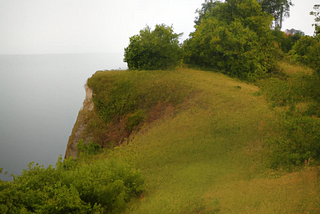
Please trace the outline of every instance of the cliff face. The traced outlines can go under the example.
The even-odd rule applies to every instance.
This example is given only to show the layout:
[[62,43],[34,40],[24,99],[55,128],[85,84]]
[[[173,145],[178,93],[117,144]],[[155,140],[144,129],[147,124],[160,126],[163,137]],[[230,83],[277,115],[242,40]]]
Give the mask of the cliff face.
[[90,122],[90,120],[89,116],[92,111],[93,113],[94,105],[92,98],[93,93],[92,89],[87,86],[89,85],[85,85],[86,97],[83,103],[83,108],[79,111],[77,119],[70,136],[68,141],[67,148],[65,154],[65,158],[71,157],[76,158],[77,156],[77,144],[81,138],[82,139],[83,139],[85,144],[87,145],[88,144],[90,140],[92,140],[93,136],[89,134],[90,135],[84,133],[86,129],[86,128]]

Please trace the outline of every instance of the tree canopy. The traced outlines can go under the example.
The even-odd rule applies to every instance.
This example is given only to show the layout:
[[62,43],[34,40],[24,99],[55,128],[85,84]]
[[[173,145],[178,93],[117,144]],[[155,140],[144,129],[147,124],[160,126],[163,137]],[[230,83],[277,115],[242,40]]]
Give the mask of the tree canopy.
[[[263,11],[264,11],[270,14],[274,17],[274,21],[273,23],[275,28],[282,28],[282,23],[284,19],[285,18],[290,17],[290,7],[293,6],[292,0],[257,0],[257,1],[260,5]],[[195,25],[200,25],[201,21],[205,16],[206,14],[211,12],[212,9],[219,5],[219,3],[221,3],[224,1],[216,0],[205,0],[205,2],[203,3],[201,8],[196,10],[196,12],[198,15],[195,20]],[[232,3],[232,0],[225,0],[224,2],[228,3]]]
[[316,11],[312,11],[311,10],[310,15],[312,15],[315,17],[314,21],[315,19],[315,23],[311,25],[315,27],[315,34],[320,34],[320,5],[314,5],[313,9]]
[[197,25],[200,25],[202,18],[204,18],[206,14],[211,12],[211,10],[217,6],[220,2],[221,1],[213,0],[206,0],[204,1],[206,2],[202,3],[202,7],[197,9],[196,12],[198,15],[195,19],[194,23]]
[[284,19],[290,17],[290,7],[293,6],[292,0],[258,0],[259,3],[264,11],[274,16],[274,26],[275,28],[279,27],[281,30],[282,26],[282,23]]
[[142,30],[140,30],[140,34],[130,37],[130,44],[125,50],[124,58],[124,62],[127,62],[128,66],[130,70],[150,70],[165,69],[174,68],[179,62],[180,58],[180,54],[179,37],[183,34],[178,34],[174,33],[173,27],[162,24],[160,25],[156,25],[154,30],[152,32],[151,27],[147,26]]
[[202,18],[200,25],[196,27],[195,32],[191,34],[191,38],[185,42],[183,48],[185,53],[184,58],[185,63],[207,69],[219,69],[231,76],[235,76],[243,79],[252,80],[261,75],[272,70],[275,61],[274,46],[271,40],[270,24],[273,18],[272,16],[262,11],[261,7],[256,0],[228,0],[224,3],[216,2],[215,7],[211,8]]

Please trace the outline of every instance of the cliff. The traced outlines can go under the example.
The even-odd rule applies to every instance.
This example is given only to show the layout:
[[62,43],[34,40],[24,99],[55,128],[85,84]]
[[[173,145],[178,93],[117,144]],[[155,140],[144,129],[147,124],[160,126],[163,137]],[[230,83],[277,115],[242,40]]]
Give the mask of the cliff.
[[76,158],[77,156],[77,144],[81,138],[82,139],[83,139],[85,144],[87,145],[92,138],[92,135],[87,135],[86,136],[85,131],[87,127],[90,122],[90,116],[93,111],[94,107],[94,104],[92,98],[93,92],[91,88],[86,84],[85,86],[86,96],[85,100],[84,100],[82,109],[79,111],[77,119],[74,126],[71,134],[69,138],[65,154],[65,158],[70,157]]
[[[177,69],[170,71],[115,71],[97,72],[86,82],[86,97],[75,124],[67,146],[66,157],[77,157],[77,142],[81,139],[86,143],[93,142],[104,148],[113,148],[92,158],[92,162],[99,160],[108,159],[116,166],[123,162],[140,170],[145,180],[145,188],[140,198],[130,203],[126,213],[276,213],[304,213],[310,210],[319,211],[319,167],[305,167],[297,172],[289,173],[282,170],[269,169],[274,158],[294,157],[287,150],[283,153],[278,147],[284,145],[286,150],[291,144],[296,149],[308,144],[299,144],[298,148],[287,136],[286,126],[290,121],[286,112],[289,108],[282,106],[287,98],[284,94],[299,92],[302,82],[312,77],[294,75],[279,79],[273,78],[260,80],[261,90],[256,86],[235,80],[218,73],[187,69]],[[320,127],[315,119],[302,120],[298,118],[295,122],[296,132],[293,136],[306,142],[304,136],[308,136],[304,130]],[[272,109],[269,96],[273,96],[272,102],[279,102],[280,106]],[[297,89],[288,92],[288,84],[293,84]],[[318,138],[307,137],[308,142]],[[104,177],[99,177],[99,182],[103,181]],[[300,100],[297,106],[302,107]],[[294,133],[291,128],[289,134]],[[291,78],[300,78],[295,81]],[[275,154],[273,148],[277,149]]]

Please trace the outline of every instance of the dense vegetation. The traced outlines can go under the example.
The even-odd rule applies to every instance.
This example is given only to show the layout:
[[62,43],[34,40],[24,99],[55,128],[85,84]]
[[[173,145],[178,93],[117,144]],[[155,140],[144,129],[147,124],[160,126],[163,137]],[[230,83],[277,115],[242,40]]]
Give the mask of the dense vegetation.
[[279,168],[280,167],[291,170],[293,166],[300,166],[304,164],[314,164],[320,162],[320,133],[317,131],[320,127],[320,91],[319,84],[320,80],[319,76],[310,69],[294,65],[289,65],[285,63],[281,63],[282,69],[286,71],[290,70],[290,72],[282,73],[278,76],[261,80],[257,83],[261,89],[261,93],[265,95],[270,105],[277,113],[281,126],[284,132],[281,136],[276,136],[268,141],[272,152],[271,167]]
[[256,79],[266,73],[273,71],[275,68],[276,50],[272,42],[271,31],[269,27],[273,17],[263,12],[259,4],[254,0],[244,0],[242,1],[230,1],[230,3],[220,3],[216,2],[215,7],[211,8],[210,12],[206,13],[202,18],[200,24],[196,26],[196,31],[192,33],[190,39],[185,42],[183,47],[184,51],[184,62],[201,68],[221,71],[231,76],[251,81]]
[[[0,181],[0,213],[220,213],[252,213],[259,210],[263,213],[285,213],[319,211],[319,169],[315,167],[297,174],[285,174],[309,166],[314,166],[320,162],[320,87],[320,36],[305,36],[303,32],[293,29],[283,33],[280,29],[284,18],[289,16],[291,0],[243,0],[207,1],[197,11],[195,30],[183,44],[179,44],[180,34],[174,33],[172,26],[156,25],[154,30],[147,26],[139,34],[131,37],[129,46],[125,48],[124,61],[128,63],[129,71],[118,71],[98,72],[88,79],[87,85],[93,90],[94,111],[84,119],[89,123],[84,132],[93,138],[87,146],[82,139],[78,142],[78,159],[58,160],[55,168],[29,164],[29,168],[11,182]],[[187,69],[188,66],[222,73],[252,83],[249,85],[214,72]],[[311,15],[315,16],[315,33],[319,34],[319,7],[315,6]],[[301,193],[298,197],[292,194],[291,190]]]
[[320,36],[312,37],[308,36],[304,36],[296,42],[291,51],[289,54],[293,62],[297,62],[303,64],[312,68],[320,75]]
[[56,164],[56,169],[51,166],[45,168],[37,164],[29,163],[28,170],[24,170],[21,175],[15,176],[13,182],[6,182],[0,181],[0,213],[16,214],[17,213],[119,213],[132,198],[141,194],[143,181],[139,172],[124,162],[107,159],[94,161],[92,154],[96,154],[98,148],[92,144],[85,146],[80,143],[79,148],[80,155],[77,160],[70,158],[61,162],[61,156]]
[[[295,212],[302,213],[307,210],[317,210],[319,200],[318,175],[318,167],[314,167],[319,160],[317,131],[319,124],[317,116],[319,114],[318,101],[317,75],[312,76],[312,70],[304,67],[290,65],[286,63],[279,63],[281,72],[255,82],[259,87],[234,80],[218,73],[183,68],[166,71],[148,71],[98,72],[90,79],[97,81],[114,79],[113,83],[101,84],[96,97],[111,97],[108,91],[118,88],[118,84],[134,78],[135,85],[131,90],[141,94],[139,87],[146,86],[149,92],[145,104],[134,108],[145,108],[146,118],[150,118],[151,122],[147,119],[143,120],[131,135],[130,143],[118,146],[112,152],[114,156],[126,160],[140,169],[145,181],[145,190],[141,198],[132,201],[127,207],[126,213],[247,213],[290,213]],[[170,98],[172,105],[164,100],[160,102],[151,102],[152,98],[164,94],[174,86],[178,87],[174,99]],[[109,154],[101,153],[97,157],[110,158]],[[119,96],[119,103],[128,99],[124,96]],[[302,170],[298,173],[286,173],[287,171]],[[107,129],[97,129],[108,133]],[[174,105],[175,99],[180,101]],[[293,192],[301,192],[298,196]]]
[[[174,33],[173,28],[165,25],[156,25],[154,32],[148,26],[137,35],[131,37],[129,46],[125,50],[124,61],[127,62],[130,70],[150,70],[175,68],[182,59],[184,64],[192,67],[221,72],[233,77],[248,81],[254,81],[265,76],[267,74],[278,72],[277,61],[282,58],[289,52],[292,57],[292,60],[306,64],[314,69],[319,69],[319,37],[312,37],[304,36],[303,32],[293,29],[282,32],[281,28],[284,18],[290,16],[290,7],[293,5],[291,0],[232,0],[220,1],[206,0],[202,7],[196,11],[198,15],[195,20],[195,30],[186,41],[179,45],[178,39],[181,34]],[[319,6],[315,4],[314,11],[309,14],[315,16],[315,33],[318,34],[319,10]]]
[[88,80],[88,85],[92,88],[95,93],[93,100],[95,104],[96,114],[92,115],[91,120],[86,131],[93,135],[93,141],[103,147],[111,147],[128,141],[131,133],[137,132],[144,124],[148,124],[165,115],[173,114],[175,108],[184,101],[189,94],[192,86],[186,85],[173,73],[169,71],[156,71],[152,72],[142,71],[133,71],[129,72],[121,71],[115,71],[111,72],[98,72]]
[[125,50],[125,55],[124,62],[127,62],[128,68],[132,70],[151,70],[164,69],[175,68],[179,62],[180,56],[180,49],[178,40],[181,34],[177,34],[173,32],[173,28],[163,24],[161,25],[156,25],[155,29],[152,32],[150,27],[148,26],[141,30],[139,35],[135,35],[130,38],[130,42],[129,46]]

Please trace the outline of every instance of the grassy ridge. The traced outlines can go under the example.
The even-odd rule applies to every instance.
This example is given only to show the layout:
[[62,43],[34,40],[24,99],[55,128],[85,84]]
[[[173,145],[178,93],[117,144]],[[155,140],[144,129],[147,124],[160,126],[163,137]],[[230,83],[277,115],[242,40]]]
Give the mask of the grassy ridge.
[[[108,149],[101,150],[99,146],[91,142],[87,146],[84,139],[78,142],[78,158],[57,162],[56,169],[50,166],[46,169],[42,166],[37,165],[26,170],[12,182],[0,181],[0,213],[147,213],[202,213],[320,213],[320,133],[320,105],[319,76],[313,74],[312,70],[281,63],[283,72],[261,80],[256,83],[259,87],[241,82],[217,73],[187,69],[180,69],[169,71],[140,71],[98,72],[89,79],[88,83],[93,90],[94,110],[80,113],[75,126],[82,127],[79,132],[88,138],[94,137],[93,141]],[[87,98],[84,103],[91,104]]]
[[192,89],[192,82],[184,81],[184,77],[173,71],[155,71],[151,72],[143,71],[118,71],[114,72],[99,72],[92,76],[88,81],[88,86],[94,90],[94,101],[97,115],[89,125],[87,131],[89,133],[94,133],[94,141],[104,147],[106,147],[111,144],[119,145],[129,137],[131,133],[139,130],[143,123],[148,124],[153,121],[168,114],[169,115],[173,113],[175,108],[185,100],[189,95]]
[[[137,213],[158,213],[205,212],[221,210],[220,201],[216,196],[207,206],[203,197],[209,187],[224,179],[231,172],[237,177],[248,170],[245,165],[240,164],[245,159],[237,159],[239,149],[246,145],[248,139],[255,135],[252,143],[260,143],[260,134],[256,135],[254,125],[259,123],[259,118],[248,117],[249,112],[253,113],[251,107],[256,99],[251,95],[257,88],[235,82],[221,75],[194,72],[190,75],[195,78],[198,74],[203,76],[195,87],[200,91],[193,98],[187,102],[184,111],[179,112],[175,117],[161,122],[146,134],[138,135],[134,142],[138,148],[136,152],[139,156],[134,160],[142,172],[147,171],[145,175],[150,192],[146,192],[146,201],[133,210]],[[255,176],[255,170],[251,173],[245,176]],[[261,110],[254,107],[254,111],[258,114]],[[238,137],[241,132],[243,137]],[[149,203],[148,197],[152,198]],[[245,94],[243,97],[238,94]],[[207,90],[209,88],[215,90]]]
[[[145,191],[141,197],[130,204],[127,213],[286,213],[319,212],[319,191],[318,168],[309,168],[298,173],[289,173],[269,170],[271,153],[270,149],[266,143],[275,136],[281,136],[285,134],[285,130],[281,126],[281,119],[269,106],[264,96],[255,96],[260,93],[258,87],[239,82],[220,74],[202,71],[183,69],[172,71],[159,71],[137,73],[129,71],[116,74],[127,80],[131,79],[135,85],[137,94],[159,97],[166,92],[173,93],[171,89],[178,84],[176,99],[180,101],[173,105],[164,105],[166,113],[142,125],[128,145],[117,146],[114,151],[102,154],[100,158],[106,157],[125,160],[140,169],[145,179]],[[156,99],[148,108],[139,107],[147,112],[148,118],[158,110],[157,105],[160,99]],[[106,78],[110,75],[115,75],[105,73]],[[141,75],[145,78],[134,78]]]

